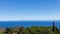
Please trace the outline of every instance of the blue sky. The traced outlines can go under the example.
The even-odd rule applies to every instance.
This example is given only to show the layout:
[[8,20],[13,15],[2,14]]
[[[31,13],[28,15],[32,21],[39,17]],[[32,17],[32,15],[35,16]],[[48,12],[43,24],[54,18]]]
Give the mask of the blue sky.
[[7,21],[12,20],[60,20],[60,0],[0,0],[0,21],[4,21],[9,20]]

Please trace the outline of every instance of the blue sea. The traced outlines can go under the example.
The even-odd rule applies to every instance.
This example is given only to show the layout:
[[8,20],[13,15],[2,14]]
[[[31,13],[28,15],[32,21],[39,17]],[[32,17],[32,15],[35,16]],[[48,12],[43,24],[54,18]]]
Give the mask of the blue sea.
[[[0,27],[8,27],[19,26],[27,27],[36,26],[52,26],[53,25],[53,21],[0,21]],[[56,27],[57,26],[59,29],[60,21],[54,21]]]

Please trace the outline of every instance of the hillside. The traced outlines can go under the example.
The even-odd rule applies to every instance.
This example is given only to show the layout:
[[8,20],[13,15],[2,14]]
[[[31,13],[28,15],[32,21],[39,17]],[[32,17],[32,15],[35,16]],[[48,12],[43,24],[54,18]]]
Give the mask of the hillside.
[[[59,34],[59,31],[55,26],[54,31],[52,29],[54,28],[50,26],[49,27],[43,26],[37,26],[27,27],[25,28],[21,26],[22,27],[16,26],[18,27],[13,27],[5,28],[4,31],[0,31],[0,34]],[[1,30],[1,29],[0,28],[0,30]]]

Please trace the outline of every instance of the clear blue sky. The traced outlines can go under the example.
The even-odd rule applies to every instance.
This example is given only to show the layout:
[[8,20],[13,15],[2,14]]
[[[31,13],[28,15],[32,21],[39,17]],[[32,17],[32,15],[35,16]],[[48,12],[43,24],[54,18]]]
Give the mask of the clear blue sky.
[[9,20],[60,20],[60,0],[0,0],[0,21]]

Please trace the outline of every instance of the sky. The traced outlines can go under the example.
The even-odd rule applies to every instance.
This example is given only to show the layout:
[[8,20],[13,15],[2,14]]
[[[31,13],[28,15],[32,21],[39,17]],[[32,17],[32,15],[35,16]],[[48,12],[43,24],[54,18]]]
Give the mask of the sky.
[[17,20],[60,20],[60,0],[0,0],[0,21],[4,21]]

